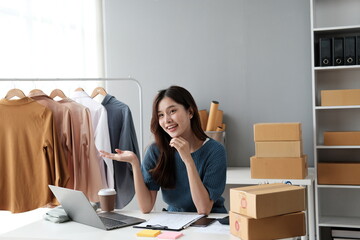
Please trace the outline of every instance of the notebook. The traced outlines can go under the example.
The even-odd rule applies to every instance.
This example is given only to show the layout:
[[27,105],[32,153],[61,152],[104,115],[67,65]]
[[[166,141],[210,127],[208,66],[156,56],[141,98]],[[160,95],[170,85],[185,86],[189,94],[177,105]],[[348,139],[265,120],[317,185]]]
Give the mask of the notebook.
[[106,230],[110,230],[137,224],[141,223],[146,221],[143,219],[137,218],[113,212],[105,212],[97,213],[91,205],[89,201],[83,192],[75,190],[49,185],[49,187],[55,196],[62,206],[69,217],[74,221],[83,224],[102,229]]

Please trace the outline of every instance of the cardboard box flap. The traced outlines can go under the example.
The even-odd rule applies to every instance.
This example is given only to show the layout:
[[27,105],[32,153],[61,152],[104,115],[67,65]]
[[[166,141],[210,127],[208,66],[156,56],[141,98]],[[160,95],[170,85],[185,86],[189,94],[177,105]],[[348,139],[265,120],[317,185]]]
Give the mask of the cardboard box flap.
[[272,184],[264,184],[251,186],[245,187],[236,188],[230,189],[230,190],[242,192],[245,192],[249,194],[259,195],[268,194],[273,194],[276,192],[280,192],[291,191],[300,189],[304,189],[304,187],[291,185],[286,184],[282,183],[276,183]]

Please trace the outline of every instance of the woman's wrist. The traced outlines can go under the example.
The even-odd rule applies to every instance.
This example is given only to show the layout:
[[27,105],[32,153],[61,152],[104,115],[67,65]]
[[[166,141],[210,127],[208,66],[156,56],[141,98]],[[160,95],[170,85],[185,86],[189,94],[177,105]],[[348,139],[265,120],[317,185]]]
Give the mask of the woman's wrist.
[[134,156],[130,163],[132,167],[133,168],[140,167],[140,163],[136,155],[134,153]]
[[195,168],[195,164],[194,161],[191,156],[190,157],[183,160],[184,163],[187,169]]

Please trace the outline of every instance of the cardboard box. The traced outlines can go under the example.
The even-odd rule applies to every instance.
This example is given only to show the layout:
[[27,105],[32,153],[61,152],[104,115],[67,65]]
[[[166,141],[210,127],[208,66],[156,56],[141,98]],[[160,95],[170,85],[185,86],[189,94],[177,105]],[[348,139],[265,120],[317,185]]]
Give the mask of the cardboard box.
[[297,212],[305,210],[305,188],[300,186],[296,186],[280,183],[257,185],[230,189],[230,211],[256,219]]
[[332,146],[341,145],[360,145],[360,131],[349,131],[347,132],[324,132],[324,145]]
[[272,179],[304,179],[307,175],[308,171],[307,160],[307,155],[303,155],[302,157],[288,157],[280,158],[274,157],[268,158],[256,157],[254,156],[250,158],[251,174],[251,178]]
[[322,90],[321,93],[321,106],[333,106],[354,105],[360,105],[360,89],[347,89],[343,90]]
[[267,240],[287,238],[302,236],[306,235],[306,231],[305,214],[301,212],[266,218],[259,219],[255,219],[244,216],[230,211],[229,214],[230,231],[233,235],[242,239],[243,240]]
[[303,154],[303,150],[302,141],[276,141],[272,142],[255,142],[255,153],[256,157],[301,157]]
[[271,141],[298,141],[302,139],[302,134],[301,123],[257,123],[259,124],[254,124],[254,142]]
[[321,184],[331,184],[354,185],[360,185],[360,163],[318,163],[317,168],[317,173],[318,183]]

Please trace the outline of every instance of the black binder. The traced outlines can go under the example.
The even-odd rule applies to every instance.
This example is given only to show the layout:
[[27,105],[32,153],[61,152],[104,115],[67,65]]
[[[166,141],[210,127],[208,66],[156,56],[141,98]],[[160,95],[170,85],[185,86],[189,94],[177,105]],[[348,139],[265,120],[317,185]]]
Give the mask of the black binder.
[[357,64],[359,64],[360,66],[360,36],[357,36],[356,48],[357,48],[356,52],[357,60]]
[[344,38],[342,37],[336,37],[334,38],[333,39],[333,50],[334,56],[333,60],[334,66],[344,65]]
[[348,36],[350,37],[345,37],[344,47],[345,65],[352,65],[356,64],[356,37],[354,36]]
[[319,40],[320,66],[332,66],[332,39],[330,38],[320,38]]

